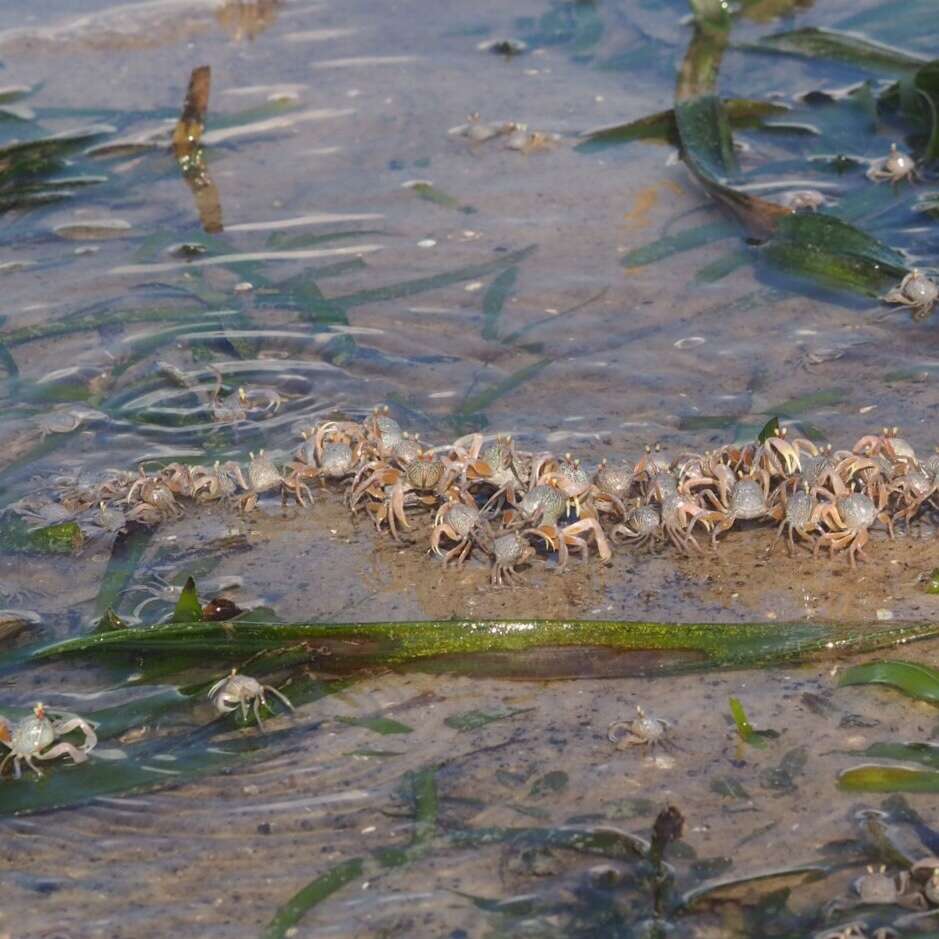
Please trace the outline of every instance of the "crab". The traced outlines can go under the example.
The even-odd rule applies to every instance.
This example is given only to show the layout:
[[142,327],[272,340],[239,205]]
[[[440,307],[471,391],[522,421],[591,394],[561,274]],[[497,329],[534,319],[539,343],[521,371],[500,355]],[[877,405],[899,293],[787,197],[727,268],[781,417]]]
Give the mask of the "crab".
[[586,561],[590,546],[582,534],[592,534],[601,560],[605,562],[611,560],[612,552],[605,534],[599,522],[595,517],[583,515],[576,521],[565,526],[549,525],[541,525],[529,531],[542,538],[550,548],[558,553],[557,573],[562,572],[566,566],[570,548],[580,551],[582,560]]
[[175,496],[192,497],[192,467],[178,462],[173,462],[166,465],[160,472],[159,477],[168,487]]
[[813,550],[817,539],[812,533],[817,528],[822,508],[812,495],[807,484],[803,484],[803,488],[788,496],[782,495],[783,502],[773,507],[768,514],[780,522],[775,538],[770,548],[770,552],[775,549],[777,542],[786,534],[788,538],[787,551],[790,557],[795,553],[795,537],[811,542]]
[[503,520],[508,524],[515,522],[516,515],[528,524],[554,526],[566,514],[567,508],[565,496],[552,476],[547,482],[540,483],[525,494],[514,510],[508,510],[503,515]]
[[528,561],[535,553],[534,549],[524,537],[518,531],[510,531],[493,539],[490,550],[492,561],[490,576],[491,583],[496,586],[513,585],[520,582],[520,576],[515,567]]
[[[458,493],[451,490],[448,501],[438,509],[431,535],[431,548],[434,553],[442,557],[444,568],[455,558],[458,567],[462,566],[476,542],[476,527],[486,523],[486,519],[472,501],[464,501]],[[445,537],[456,545],[445,552],[441,550],[440,542]]]
[[729,458],[729,465],[736,469],[765,471],[772,477],[786,477],[800,471],[801,466],[800,459],[803,451],[812,456],[817,455],[818,449],[806,438],[789,438],[787,427],[779,427],[776,433],[768,435],[764,440],[748,443],[739,448],[733,445],[724,448],[725,457]]
[[911,272],[905,275],[898,286],[893,287],[881,298],[883,302],[893,304],[901,304],[909,307],[914,319],[924,319],[929,316],[939,299],[939,286],[925,274],[914,268]]
[[611,534],[615,541],[631,542],[635,547],[650,547],[660,539],[662,531],[662,522],[660,510],[657,506],[649,504],[643,504],[638,499],[635,507],[626,514],[624,522],[614,527]]
[[619,512],[621,518],[625,519],[626,513],[624,501],[628,498],[633,488],[634,476],[632,468],[624,464],[610,465],[605,457],[595,472],[593,479],[592,498],[594,506],[598,512],[610,514]]
[[765,470],[758,474],[758,478],[746,477],[739,478],[728,490],[724,485],[719,488],[719,496],[710,490],[704,491],[704,497],[713,507],[713,511],[705,512],[701,520],[715,523],[711,536],[712,545],[716,545],[718,536],[732,527],[736,521],[757,519],[769,516],[771,512],[771,507],[768,502],[769,496],[769,478]]
[[884,455],[888,460],[894,463],[906,460],[916,460],[915,451],[909,443],[899,436],[899,427],[883,427],[881,433],[861,436],[852,449],[853,453],[872,457],[880,455]]
[[454,443],[451,461],[455,467],[459,467],[465,484],[471,486],[477,483],[484,483],[495,488],[495,492],[489,502],[504,496],[509,505],[516,503],[516,490],[522,487],[523,481],[519,468],[513,441],[511,435],[499,435],[486,446],[482,434],[473,434]]
[[259,728],[264,730],[260,715],[261,705],[271,710],[264,693],[269,692],[279,699],[291,712],[295,709],[285,695],[272,686],[262,684],[253,677],[238,673],[234,668],[229,674],[212,685],[207,696],[220,714],[227,714],[240,707],[242,718],[247,721],[249,704]]
[[398,528],[411,528],[404,510],[408,504],[436,505],[440,494],[448,491],[454,471],[431,453],[424,453],[416,459],[399,468],[382,460],[368,464],[357,475],[350,491],[349,504],[354,513],[367,495],[371,499],[364,504],[379,531],[386,522],[390,533],[396,541],[400,541]]
[[784,195],[781,201],[784,206],[795,212],[802,210],[816,211],[817,209],[827,205],[827,200],[823,193],[816,190],[795,190]]
[[875,162],[868,170],[866,174],[869,179],[876,182],[888,181],[892,183],[897,183],[907,178],[912,182],[918,178],[915,161],[908,155],[900,151],[892,142],[889,154],[885,157]]
[[913,865],[910,872],[911,878],[919,885],[925,898],[932,905],[939,906],[939,858],[931,856],[916,861]]
[[607,739],[621,750],[626,747],[648,745],[651,751],[657,746],[667,748],[672,745],[667,739],[667,734],[672,726],[671,721],[647,715],[640,705],[636,705],[637,717],[631,720],[621,720],[613,721],[607,728]]
[[192,467],[190,471],[192,483],[192,497],[196,500],[202,502],[215,501],[233,496],[237,492],[239,485],[239,480],[243,480],[240,468],[234,461],[228,461],[223,464],[217,460],[211,469],[202,465]]
[[852,453],[844,455],[837,465],[835,476],[831,478],[828,492],[818,487],[817,492],[830,498],[835,498],[848,495],[855,484],[862,491],[876,501],[884,494],[889,495],[892,490],[892,485],[897,473],[909,465],[904,461],[893,462],[883,453],[873,453],[868,456]]
[[[820,933],[813,937],[813,939],[869,939],[864,922],[851,922]],[[878,930],[874,935],[873,939],[888,939],[882,930]]]
[[646,445],[644,454],[634,466],[634,476],[641,481],[647,480],[658,473],[669,472],[671,468],[669,459],[662,454],[662,448],[660,442],[653,445]]
[[660,503],[672,496],[678,494],[680,485],[677,477],[671,471],[664,471],[653,474],[643,485],[643,490],[647,501]]
[[341,425],[334,422],[326,422],[316,427],[310,436],[304,433],[305,443],[287,468],[287,477],[294,485],[309,479],[340,481],[358,472],[364,442],[359,425],[345,422]]
[[554,466],[546,467],[542,472],[542,477],[539,482],[549,479],[553,479],[555,485],[567,496],[568,506],[579,516],[581,511],[581,500],[589,491],[591,487],[591,478],[582,468],[579,459],[575,459],[571,453],[565,453],[562,461],[554,461]]
[[365,437],[370,447],[380,459],[393,455],[394,448],[401,442],[403,435],[402,430],[398,422],[389,416],[389,410],[388,405],[375,407],[365,422]]
[[926,464],[911,462],[902,465],[902,469],[895,478],[889,490],[898,495],[900,504],[895,517],[905,520],[908,530],[914,516],[918,513],[923,504],[932,499],[939,489],[939,481],[935,472],[931,471]]
[[[575,521],[567,525],[559,526],[559,520],[566,514],[567,504],[565,498],[567,494],[562,488],[558,478],[551,476],[549,480],[534,487],[518,504],[518,514],[523,521],[534,526],[525,532],[541,537],[551,549],[558,552],[558,573],[566,566],[569,548],[580,550],[582,558],[586,560],[589,543],[580,535],[592,532],[600,559],[607,562],[612,555],[606,536],[596,517],[586,511]],[[504,514],[504,520],[511,524],[516,514],[510,511]]]
[[304,443],[295,456],[304,463],[318,465],[322,460],[325,446],[330,443],[342,443],[355,450],[357,457],[365,442],[365,433],[361,425],[355,422],[327,420],[316,425],[308,431],[301,431]]
[[926,904],[923,896],[917,891],[910,892],[911,877],[909,872],[905,871],[889,875],[884,864],[878,870],[869,865],[866,873],[855,880],[852,885],[852,890],[857,895],[859,904],[882,905],[891,905],[895,904],[911,908],[924,908]]
[[40,434],[40,438],[44,440],[48,436],[52,434],[68,434],[79,428],[85,419],[85,415],[72,409],[61,410],[61,409],[42,416],[38,419],[37,424]]
[[706,530],[710,529],[708,514],[696,501],[676,492],[662,501],[660,509],[663,531],[674,546],[684,553],[689,553],[689,545],[699,551],[702,550],[693,535],[692,531],[695,524],[700,522]]
[[881,493],[881,499],[876,504],[867,494],[855,492],[822,505],[818,511],[819,519],[829,530],[821,535],[815,545],[814,553],[817,554],[819,547],[828,547],[831,555],[836,550],[846,550],[851,568],[856,567],[856,558],[864,558],[863,549],[869,540],[869,528],[877,519],[887,526],[889,535],[893,538],[892,521],[885,509],[885,493]]
[[845,480],[840,471],[845,470],[851,472],[851,454],[834,456],[830,445],[824,449],[814,454],[805,454],[800,457],[800,471],[796,483],[807,487],[811,495],[824,494],[834,497],[846,493]]
[[179,506],[172,490],[162,478],[148,475],[141,466],[138,476],[131,485],[124,499],[125,503],[132,506],[127,515],[128,520],[140,521],[147,525],[167,519],[181,516],[184,512]]
[[294,474],[282,475],[264,451],[260,450],[257,455],[251,452],[246,476],[238,469],[238,483],[245,492],[240,501],[241,510],[246,513],[253,511],[262,494],[280,489],[282,498],[282,504],[286,505],[288,493],[292,495],[300,505],[306,505],[306,500],[313,501],[312,494],[301,477]]
[[[87,761],[89,753],[97,743],[97,737],[91,724],[76,715],[62,713],[61,719],[52,720],[42,703],[37,703],[33,709],[33,715],[24,718],[11,728],[4,723],[0,728],[0,743],[10,751],[0,764],[0,776],[8,762],[12,760],[14,778],[19,779],[21,775],[21,763],[25,762],[40,778],[44,774],[36,765],[34,760],[52,760],[65,755],[69,756],[75,764]],[[59,739],[75,730],[80,730],[85,738],[81,747]]]

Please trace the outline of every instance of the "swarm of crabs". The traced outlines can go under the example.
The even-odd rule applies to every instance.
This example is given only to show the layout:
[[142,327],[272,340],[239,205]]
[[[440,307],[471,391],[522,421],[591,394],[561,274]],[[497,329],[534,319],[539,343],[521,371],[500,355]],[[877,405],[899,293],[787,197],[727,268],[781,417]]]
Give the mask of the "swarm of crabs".
[[590,470],[571,455],[521,450],[510,436],[467,435],[443,446],[431,446],[404,431],[383,406],[359,421],[327,420],[309,428],[294,455],[280,464],[263,451],[252,455],[246,467],[233,461],[208,466],[173,463],[148,471],[116,473],[93,485],[64,484],[54,503],[23,500],[14,509],[37,525],[68,518],[77,520],[87,538],[118,530],[131,523],[154,525],[182,514],[186,502],[230,502],[250,513],[264,496],[309,506],[318,488],[340,491],[349,509],[397,541],[422,538],[445,565],[462,566],[472,555],[487,559],[494,585],[517,582],[519,566],[552,554],[558,571],[564,571],[571,552],[608,561],[616,544],[644,550],[666,545],[688,555],[716,548],[732,529],[759,523],[776,527],[770,551],[782,541],[790,554],[798,550],[844,555],[851,566],[864,559],[871,529],[882,528],[891,539],[898,524],[907,529],[938,506],[939,453],[922,460],[894,428],[861,437],[850,450],[833,450],[776,428],[757,442],[729,444],[705,453],[683,452],[668,455],[658,447],[648,447],[638,462],[604,460]]

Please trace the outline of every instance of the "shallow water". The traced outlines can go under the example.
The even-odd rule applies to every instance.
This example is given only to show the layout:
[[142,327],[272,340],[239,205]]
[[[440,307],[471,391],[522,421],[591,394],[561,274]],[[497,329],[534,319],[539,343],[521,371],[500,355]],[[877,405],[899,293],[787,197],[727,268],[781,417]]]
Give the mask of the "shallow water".
[[[869,429],[895,424],[922,453],[935,446],[935,324],[867,299],[782,278],[763,266],[666,145],[574,149],[583,131],[669,108],[690,33],[685,2],[519,0],[513,4],[269,2],[58,0],[7,13],[0,35],[3,85],[33,87],[0,123],[0,142],[97,128],[58,175],[86,179],[59,202],[5,213],[0,228],[1,337],[12,358],[1,386],[0,479],[4,505],[66,477],[85,479],[150,460],[244,460],[250,450],[286,456],[303,428],[335,412],[358,418],[383,401],[404,426],[437,444],[471,430],[512,432],[526,449],[576,450],[591,464],[660,442],[671,454],[751,437],[776,413],[815,438],[846,447]],[[269,724],[277,734],[260,759],[169,789],[1,822],[0,936],[122,937],[149,934],[254,936],[304,883],[355,857],[365,868],[300,922],[295,936],[642,936],[649,892],[626,861],[615,862],[519,837],[468,849],[455,833],[491,827],[611,826],[646,836],[658,811],[674,803],[687,820],[674,865],[683,890],[714,876],[836,859],[831,876],[793,893],[789,907],[804,912],[845,891],[871,855],[824,849],[858,836],[858,810],[879,806],[884,796],[839,792],[835,778],[872,742],[932,738],[935,712],[885,689],[834,688],[839,659],[786,669],[552,682],[377,672]],[[283,622],[469,618],[592,618],[693,622],[930,620],[936,609],[920,578],[939,563],[931,524],[892,543],[877,534],[863,566],[766,553],[766,531],[737,532],[704,561],[626,552],[559,577],[539,567],[520,588],[492,590],[482,564],[445,572],[418,548],[391,544],[322,495],[311,510],[267,504],[251,516],[210,506],[157,529],[113,603],[127,619],[151,622],[170,613],[186,575],[196,574],[204,598],[225,591],[242,605],[272,607]],[[863,116],[843,120],[797,100],[809,91],[839,92],[867,77],[857,68],[731,50],[721,69],[721,93],[781,101],[822,134],[736,132],[745,180],[759,194],[813,187],[836,199],[859,191],[859,174],[833,175],[809,160],[822,152],[877,158],[902,131]],[[100,615],[113,538],[104,537],[65,558],[0,554],[2,604],[40,614],[16,643],[79,635]],[[741,19],[734,43],[806,25],[850,29],[928,57],[938,34],[925,3],[888,18],[884,0],[826,0],[781,18]],[[129,699],[114,672],[59,664],[2,678],[2,704],[22,708],[37,698],[80,711]],[[205,145],[212,187],[193,196],[167,147],[193,67],[213,68]],[[928,268],[936,255],[936,228],[912,209],[917,190],[883,187],[871,231]],[[674,751],[618,750],[606,739],[609,722],[632,717],[637,704],[673,723]],[[527,153],[449,133],[477,111],[486,122],[518,121],[558,139]],[[715,904],[682,917],[673,935],[762,935],[741,907]],[[433,769],[439,802],[432,839],[414,818],[409,774]],[[217,419],[238,388],[280,398],[278,410],[236,422]],[[762,750],[739,743],[726,701],[740,696],[754,725],[782,732]],[[624,268],[631,251],[700,228],[699,247]],[[390,716],[406,729],[387,735],[339,719]],[[478,46],[508,36],[528,43],[523,53],[505,58]],[[602,657],[584,655],[553,674],[604,669]],[[381,849],[413,842],[406,864],[380,863]],[[481,711],[501,719],[466,730],[455,717]],[[159,144],[118,154],[93,150],[130,140]],[[935,646],[921,643],[903,654],[936,665]],[[930,823],[931,795],[911,795],[908,802]],[[36,339],[26,328],[72,323]],[[181,244],[204,246],[204,254],[181,257]]]

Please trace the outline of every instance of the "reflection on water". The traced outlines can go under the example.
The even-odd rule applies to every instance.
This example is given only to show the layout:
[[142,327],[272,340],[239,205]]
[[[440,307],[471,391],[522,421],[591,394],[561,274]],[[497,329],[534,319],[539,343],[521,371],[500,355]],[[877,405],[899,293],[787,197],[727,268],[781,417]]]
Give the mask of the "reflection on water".
[[[775,413],[817,440],[849,441],[873,426],[898,424],[917,449],[934,444],[933,324],[854,293],[816,289],[772,272],[675,159],[668,123],[651,122],[632,143],[580,135],[667,110],[690,35],[685,2],[543,0],[447,6],[411,0],[387,10],[369,2],[55,1],[10,12],[0,36],[6,78],[0,92],[0,396],[0,487],[4,505],[66,478],[78,484],[110,468],[133,471],[142,460],[244,461],[249,451],[291,452],[302,429],[333,413],[361,417],[379,400],[432,443],[473,430],[513,432],[530,447],[636,458],[647,443],[704,450],[734,438],[749,439]],[[818,858],[821,843],[854,837],[850,796],[833,788],[844,752],[901,734],[928,737],[933,719],[917,706],[847,688],[833,698],[829,674],[814,668],[726,677],[545,684],[379,675],[303,708],[262,761],[161,794],[101,800],[83,810],[5,822],[12,874],[0,887],[0,937],[21,917],[28,935],[135,935],[156,916],[180,935],[257,935],[279,905],[310,879],[360,856],[369,874],[328,897],[297,935],[635,935],[649,902],[633,868],[524,838],[414,853],[407,864],[381,866],[378,849],[415,844],[411,772],[438,766],[437,838],[463,830],[610,824],[647,836],[658,809],[674,800],[688,819],[678,871],[683,890],[734,865],[734,874]],[[934,615],[917,582],[935,552],[932,540],[903,539],[855,575],[802,560],[757,569],[750,541],[693,569],[657,555],[508,592],[486,591],[481,567],[448,574],[357,529],[336,509],[319,503],[309,515],[199,513],[140,543],[103,534],[78,556],[0,554],[2,604],[40,614],[15,630],[18,642],[86,631],[104,595],[130,614],[164,580],[148,611],[168,612],[186,574],[243,584],[240,604],[273,606],[284,620],[521,615],[616,616],[671,620]],[[850,63],[759,55],[742,48],[769,33],[813,26],[858,30],[928,58],[937,38],[930,0],[803,3],[745,2],[720,74],[739,151],[739,187],[769,199],[806,189],[926,270],[935,266],[934,183],[873,186],[863,173],[893,142],[920,153],[927,140],[877,100],[891,80]],[[640,703],[676,723],[681,748],[667,757],[610,750],[604,729]],[[744,754],[728,735],[727,698],[745,688],[755,726],[785,728],[783,743]],[[764,913],[712,906],[694,922],[695,935],[758,935]],[[97,693],[113,679],[82,668],[45,670],[42,695]],[[27,676],[10,677],[3,703],[26,705],[40,693]],[[388,735],[341,719],[391,716],[410,731]],[[803,910],[848,887],[845,876],[803,894]],[[459,730],[466,712],[518,715]],[[525,45],[510,56],[486,48],[509,38]],[[808,936],[821,924],[805,918],[787,934]],[[805,746],[805,771],[786,755]]]

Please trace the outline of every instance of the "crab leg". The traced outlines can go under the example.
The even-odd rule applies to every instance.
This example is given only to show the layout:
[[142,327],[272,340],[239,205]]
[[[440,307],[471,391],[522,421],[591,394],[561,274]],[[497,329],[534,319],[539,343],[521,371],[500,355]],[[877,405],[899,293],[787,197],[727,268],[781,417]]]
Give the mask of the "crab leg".
[[[40,760],[52,760],[63,755],[67,755],[71,757],[74,763],[78,764],[88,760],[88,755],[87,751],[67,742],[60,742],[45,752],[40,754],[33,754],[34,758]],[[25,758],[30,766],[39,773],[38,769],[34,766],[29,757]]]
[[63,736],[79,728],[85,736],[85,741],[81,749],[87,752],[91,750],[97,745],[97,737],[93,728],[88,722],[78,717],[76,717],[65,721],[56,723],[54,728],[57,736]]

